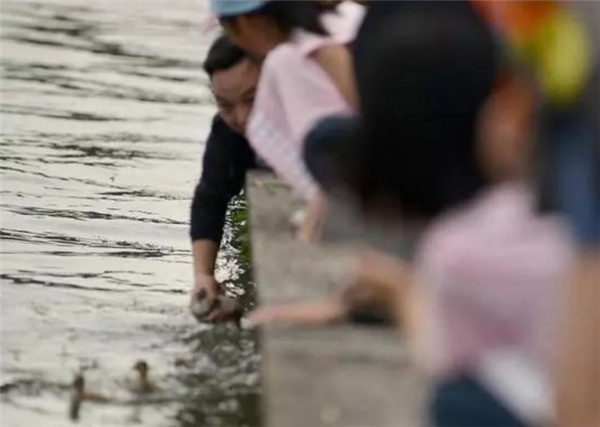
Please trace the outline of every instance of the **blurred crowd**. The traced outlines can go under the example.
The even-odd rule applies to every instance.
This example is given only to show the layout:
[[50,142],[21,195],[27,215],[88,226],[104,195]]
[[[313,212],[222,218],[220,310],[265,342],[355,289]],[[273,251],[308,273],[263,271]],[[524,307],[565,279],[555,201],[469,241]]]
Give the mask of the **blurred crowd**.
[[219,110],[208,139],[202,176],[193,200],[191,233],[193,244],[195,285],[189,304],[199,321],[216,322],[235,316],[236,306],[222,297],[213,273],[228,202],[242,189],[247,170],[268,167],[307,202],[298,238],[317,245],[332,202],[358,213],[368,222],[395,222],[411,237],[406,254],[385,253],[362,244],[356,278],[329,301],[260,308],[249,317],[255,323],[319,324],[360,320],[365,306],[377,310],[393,321],[430,383],[432,392],[428,407],[430,423],[437,426],[519,426],[550,425],[592,427],[600,425],[600,239],[599,4],[585,1],[300,1],[210,0],[211,9],[223,30],[210,49],[205,64]]

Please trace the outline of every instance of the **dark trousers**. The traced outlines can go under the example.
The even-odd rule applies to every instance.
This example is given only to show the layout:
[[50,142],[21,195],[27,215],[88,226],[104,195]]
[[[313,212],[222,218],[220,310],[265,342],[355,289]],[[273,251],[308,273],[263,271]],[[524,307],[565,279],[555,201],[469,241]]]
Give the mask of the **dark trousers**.
[[467,376],[463,376],[448,380],[436,386],[430,406],[430,412],[431,424],[437,427],[525,427],[526,425],[519,420],[480,384],[472,378]]

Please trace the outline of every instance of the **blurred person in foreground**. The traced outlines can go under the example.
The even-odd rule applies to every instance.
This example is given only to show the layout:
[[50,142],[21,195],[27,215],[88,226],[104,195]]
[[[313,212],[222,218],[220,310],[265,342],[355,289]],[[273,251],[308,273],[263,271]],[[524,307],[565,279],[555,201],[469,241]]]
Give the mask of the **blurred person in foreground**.
[[[558,424],[564,426],[585,426],[600,425],[600,254],[598,244],[600,236],[600,114],[599,103],[600,3],[587,1],[497,1],[483,0],[472,2],[496,33],[498,40],[509,53],[513,60],[526,67],[538,87],[543,107],[540,112],[539,133],[533,155],[534,170],[529,173],[528,181],[533,182],[542,209],[560,212],[568,222],[580,249],[565,295],[556,311],[562,316],[562,339],[557,342],[556,412]],[[319,126],[322,132],[309,135],[306,148],[306,159],[309,169],[325,189],[347,196],[347,180],[361,167],[347,138],[340,138],[340,134],[353,135],[352,119],[326,119]],[[364,59],[375,39],[369,38],[389,15],[399,9],[410,7],[409,2],[371,2],[371,7],[359,32],[354,48],[355,69],[359,82],[365,79],[363,70],[370,66]]]
[[538,179],[542,193],[544,206],[560,210],[570,222],[572,231],[580,246],[579,256],[568,286],[568,293],[561,310],[563,317],[562,339],[559,343],[557,390],[557,419],[560,426],[600,426],[600,150],[599,65],[598,56],[600,52],[600,6],[597,2],[583,1],[543,1],[539,2],[523,1],[506,2],[498,1],[481,1],[476,4],[503,37],[521,61],[526,62],[536,76],[545,100],[541,137],[538,146]]
[[213,120],[211,130],[206,143],[201,179],[196,188],[192,204],[190,234],[192,242],[194,277],[194,286],[189,300],[192,308],[202,294],[206,300],[207,306],[216,306],[205,318],[198,319],[207,322],[215,322],[228,319],[232,315],[231,310],[238,308],[229,305],[228,309],[214,305],[222,290],[214,275],[217,256],[223,233],[227,208],[232,198],[242,191],[247,171],[257,167],[257,157],[245,137],[248,120],[254,101],[260,73],[260,66],[235,45],[224,35],[213,41],[204,64],[204,68],[210,79],[211,87],[218,106],[218,113]]
[[264,60],[256,101],[248,125],[247,136],[254,149],[295,192],[309,203],[308,211],[302,233],[305,240],[312,240],[324,215],[325,204],[318,186],[306,170],[301,154],[305,136],[321,118],[333,115],[351,115],[356,105],[356,98],[351,58],[348,47],[353,41],[364,14],[364,7],[352,2],[235,0],[210,0],[211,8],[233,41],[251,55]]
[[417,236],[410,265],[391,256],[368,250],[362,254],[356,282],[338,296],[322,303],[267,307],[253,314],[254,323],[275,322],[309,324],[338,321],[352,316],[353,311],[366,304],[376,304],[391,311],[422,367],[430,374],[433,390],[430,412],[434,426],[517,426],[542,424],[553,420],[552,381],[558,303],[561,297],[561,287],[571,266],[572,244],[566,224],[558,217],[549,213],[539,214],[534,191],[526,184],[533,142],[535,94],[532,83],[500,56],[494,35],[468,2],[411,2],[383,20],[370,36],[374,42],[365,54],[358,86],[360,98],[360,117],[346,142],[360,154],[361,167],[351,170],[348,186],[365,213],[387,217],[393,215]]

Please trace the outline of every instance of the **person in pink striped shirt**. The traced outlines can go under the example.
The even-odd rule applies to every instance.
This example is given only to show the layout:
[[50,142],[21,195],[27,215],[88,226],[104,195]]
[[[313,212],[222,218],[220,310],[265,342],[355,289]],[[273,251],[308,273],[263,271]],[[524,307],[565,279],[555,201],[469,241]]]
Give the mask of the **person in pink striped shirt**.
[[364,7],[352,2],[331,2],[305,1],[211,0],[212,12],[217,15],[230,38],[251,55],[264,60],[259,86],[247,131],[248,138],[255,151],[306,201],[315,201],[320,193],[319,187],[307,171],[302,158],[302,150],[306,134],[322,119],[330,116],[351,115],[356,105],[356,99],[351,57],[347,47],[353,41],[364,15]]

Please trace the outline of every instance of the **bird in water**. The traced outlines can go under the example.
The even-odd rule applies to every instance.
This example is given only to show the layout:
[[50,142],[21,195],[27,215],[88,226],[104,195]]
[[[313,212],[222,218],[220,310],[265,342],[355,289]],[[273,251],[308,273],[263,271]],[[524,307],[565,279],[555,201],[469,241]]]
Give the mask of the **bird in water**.
[[0,394],[4,394],[8,393],[13,389],[15,388],[16,384],[12,383],[5,383],[1,385],[0,386]]
[[150,368],[147,362],[143,360],[139,360],[133,367],[133,368],[137,373],[136,379],[130,387],[132,391],[138,394],[148,394],[157,391],[157,387],[149,378],[149,372]]
[[86,385],[83,373],[78,373],[72,382],[69,412],[70,419],[75,421],[79,419],[80,409],[83,401],[100,402],[107,402],[108,398],[100,394],[86,391]]

